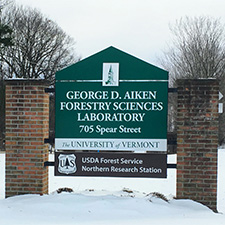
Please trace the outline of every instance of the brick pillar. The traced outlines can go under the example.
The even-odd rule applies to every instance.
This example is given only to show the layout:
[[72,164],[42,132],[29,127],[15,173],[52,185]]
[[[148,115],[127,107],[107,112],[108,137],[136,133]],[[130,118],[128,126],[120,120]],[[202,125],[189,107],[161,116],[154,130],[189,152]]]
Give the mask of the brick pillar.
[[216,211],[217,205],[217,158],[218,136],[218,103],[219,85],[217,80],[203,79],[205,80],[178,80],[178,97],[177,120],[177,198],[184,199],[191,199],[201,203]]
[[46,82],[40,81],[18,80],[6,81],[6,102],[5,126],[6,134],[5,132],[6,166],[6,197],[23,194],[48,194],[48,169],[44,167],[44,162],[48,160],[48,146],[44,143],[44,139],[49,137],[49,96],[45,92]]

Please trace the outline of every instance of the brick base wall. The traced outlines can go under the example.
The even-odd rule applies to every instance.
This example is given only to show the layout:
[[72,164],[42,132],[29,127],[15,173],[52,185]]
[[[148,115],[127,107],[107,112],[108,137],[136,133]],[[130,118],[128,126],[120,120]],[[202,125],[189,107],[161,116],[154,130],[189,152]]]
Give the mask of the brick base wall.
[[217,207],[217,158],[218,136],[218,103],[219,85],[217,80],[178,80],[178,98],[177,121],[177,198],[185,199],[186,198],[194,200],[204,204],[215,211]]
[[47,85],[41,81],[36,81],[12,80],[10,81],[6,81],[6,108],[5,128],[6,132],[5,135],[6,143],[5,141],[6,157],[6,197],[23,194],[44,194],[48,193],[48,169],[44,167],[44,162],[48,160],[48,146],[44,143],[44,139],[48,138],[49,132],[48,125],[49,127],[49,96],[45,93],[44,89]]

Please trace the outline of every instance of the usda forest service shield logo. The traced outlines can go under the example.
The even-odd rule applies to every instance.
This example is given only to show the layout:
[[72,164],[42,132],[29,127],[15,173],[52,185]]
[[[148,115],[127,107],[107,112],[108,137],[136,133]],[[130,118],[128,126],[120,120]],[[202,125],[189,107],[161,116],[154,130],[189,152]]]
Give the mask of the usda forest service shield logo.
[[74,173],[77,171],[76,163],[75,160],[76,160],[76,156],[73,154],[68,155],[60,154],[58,157],[59,161],[58,170],[59,173],[68,174],[66,175]]

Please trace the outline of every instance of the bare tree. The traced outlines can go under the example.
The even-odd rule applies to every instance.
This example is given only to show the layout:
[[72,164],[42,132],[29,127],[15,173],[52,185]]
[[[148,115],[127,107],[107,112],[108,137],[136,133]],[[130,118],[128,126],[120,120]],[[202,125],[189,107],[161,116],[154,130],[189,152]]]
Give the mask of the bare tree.
[[[201,78],[213,78],[220,79],[221,81],[220,91],[225,95],[225,40],[224,25],[217,19],[202,16],[193,18],[186,17],[176,21],[174,25],[170,27],[171,31],[174,36],[171,47],[164,54],[163,60],[161,59],[163,67],[170,72],[170,85],[175,86],[177,79],[182,78],[196,79]],[[225,139],[225,120],[224,115],[220,115],[220,131],[219,137],[221,144]],[[176,116],[176,104],[174,98],[171,98],[171,104],[174,111],[170,111],[168,116],[172,117]],[[176,128],[176,123],[171,126]],[[170,119],[170,121],[176,121],[176,119]]]
[[[4,7],[5,7],[11,3],[9,0],[0,0],[0,51],[1,53],[4,49],[5,48],[9,46],[12,46],[13,42],[12,41],[12,28],[6,24],[3,24],[1,20],[2,15],[2,11]],[[0,82],[2,82],[2,86],[1,84],[0,87],[3,87],[3,79],[2,66],[2,62],[0,65]],[[0,93],[2,92],[2,88],[0,91]],[[0,96],[1,99],[1,94]]]
[[[0,53],[0,81],[4,78],[46,79],[53,84],[56,71],[60,70],[76,62],[77,58],[74,48],[75,41],[69,36],[54,22],[46,17],[38,10],[27,7],[19,6],[7,0],[0,0],[0,24],[7,24],[7,26],[12,28],[13,45],[1,48]],[[0,133],[3,134],[4,126],[4,87],[3,82],[0,82],[0,100],[1,104],[0,121]],[[50,129],[54,131],[54,125],[53,121],[54,117],[54,96],[51,96],[51,102],[50,106],[51,118]],[[2,33],[4,38],[8,38],[7,33]],[[3,41],[8,41],[8,39],[4,39]],[[1,25],[0,27],[0,35],[1,33]]]
[[172,44],[168,51],[165,52],[164,57],[164,65],[170,72],[171,77],[174,81],[179,78],[222,78],[225,74],[225,46],[224,31],[223,26],[219,20],[208,17],[198,17],[192,18],[186,17],[179,20],[172,26],[170,28],[174,37]]
[[0,14],[2,10],[2,9],[8,5],[12,3],[13,0],[0,0]]
[[38,10],[26,7],[15,5],[11,5],[8,7],[4,8],[1,19],[3,23],[8,25],[13,28],[13,34],[14,44],[0,53],[0,59],[2,62],[4,76],[8,78],[16,77],[21,78],[32,79],[43,78],[53,82],[54,78],[55,72],[77,61],[74,49],[74,40],[66,34],[56,23],[46,17]]

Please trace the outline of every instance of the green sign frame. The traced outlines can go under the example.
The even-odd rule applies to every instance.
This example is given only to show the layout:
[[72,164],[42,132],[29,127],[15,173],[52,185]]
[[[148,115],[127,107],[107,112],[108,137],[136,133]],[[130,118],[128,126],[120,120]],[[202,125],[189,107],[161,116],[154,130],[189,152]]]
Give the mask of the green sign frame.
[[[65,69],[57,74],[55,87],[56,89],[56,105],[55,149],[60,150],[80,150],[127,151],[142,152],[146,151],[157,152],[167,152],[167,122],[168,88],[168,73],[162,70],[112,47],[111,47],[93,56],[74,65],[74,68]],[[92,67],[94,72],[98,67],[98,72],[96,71],[93,76],[85,77],[80,75],[88,68]],[[131,79],[127,79],[127,72],[130,72]],[[134,71],[136,74],[136,79],[134,79]],[[135,71],[129,69],[134,67]],[[76,75],[71,77],[71,73]],[[83,77],[87,79],[78,79]]]

